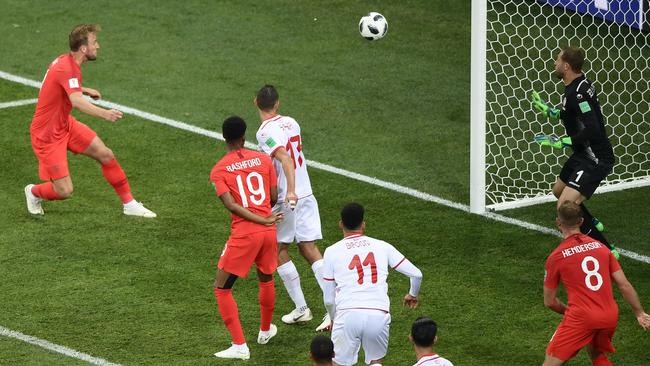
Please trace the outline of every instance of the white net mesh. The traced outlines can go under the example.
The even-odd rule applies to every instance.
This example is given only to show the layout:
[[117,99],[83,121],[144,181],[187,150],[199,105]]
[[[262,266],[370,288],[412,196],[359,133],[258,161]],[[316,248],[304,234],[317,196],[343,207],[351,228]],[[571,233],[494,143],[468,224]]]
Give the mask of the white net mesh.
[[[573,45],[585,49],[587,61],[585,67],[586,76],[595,83],[608,131],[617,159],[613,172],[602,185],[615,185],[649,178],[650,168],[650,33],[604,20],[531,1],[517,0],[488,0],[487,19],[486,204],[490,206],[547,195],[570,151],[561,152],[532,142],[535,133],[566,135],[561,122],[553,122],[534,112],[531,107],[530,94],[533,90],[540,92],[543,98],[558,107],[564,90],[564,84],[552,75],[554,59],[562,46]],[[594,1],[579,0],[573,2],[590,3]]]

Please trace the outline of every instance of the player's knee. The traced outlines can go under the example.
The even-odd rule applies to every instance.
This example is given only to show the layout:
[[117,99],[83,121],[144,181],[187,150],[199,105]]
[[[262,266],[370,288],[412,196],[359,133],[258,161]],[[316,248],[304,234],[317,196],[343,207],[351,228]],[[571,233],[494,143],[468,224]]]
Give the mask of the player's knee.
[[71,184],[57,184],[59,185],[54,185],[54,190],[60,198],[64,199],[68,198],[72,195],[73,191],[73,185]]
[[105,147],[101,152],[99,157],[100,163],[104,164],[109,162],[115,158],[113,151],[107,147]]
[[318,248],[314,242],[301,242],[299,246],[299,251],[301,255],[311,263],[322,258],[321,254]]

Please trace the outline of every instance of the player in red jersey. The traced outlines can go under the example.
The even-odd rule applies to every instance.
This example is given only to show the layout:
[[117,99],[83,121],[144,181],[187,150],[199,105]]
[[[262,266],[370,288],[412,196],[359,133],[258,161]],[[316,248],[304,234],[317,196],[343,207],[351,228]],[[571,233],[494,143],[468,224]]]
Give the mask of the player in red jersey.
[[36,185],[30,184],[25,187],[25,193],[28,211],[32,214],[44,214],[41,204],[43,200],[64,200],[72,194],[73,186],[68,168],[67,151],[88,156],[98,161],[101,165],[104,177],[111,184],[122,201],[124,214],[152,218],[157,216],[134,199],[126,176],[111,150],[101,140],[92,129],[75,119],[69,112],[75,108],[88,115],[114,122],[122,118],[122,112],[114,109],[103,109],[86,100],[83,95],[100,100],[101,94],[96,90],[82,86],[81,65],[87,61],[96,60],[99,47],[96,35],[100,27],[94,24],[82,24],[75,27],[69,35],[69,44],[71,52],[61,55],[50,64],[43,81],[30,130],[32,148],[39,162],[39,178],[46,182]]
[[[544,366],[552,366],[561,365],[576,355],[585,346],[593,365],[600,366],[612,365],[606,354],[616,352],[611,341],[616,329],[618,320],[618,306],[613,296],[612,281],[616,284],[625,300],[631,307],[642,329],[650,329],[650,315],[645,313],[636,292],[626,277],[618,262],[610,250],[603,244],[581,233],[580,229],[583,219],[580,207],[575,202],[565,201],[558,209],[557,224],[564,238],[561,244],[551,253],[546,262],[546,271],[544,283],[544,305],[554,311],[564,315],[563,319],[550,341],[546,351]],[[568,306],[564,305],[556,296],[560,280],[567,291]]]
[[246,125],[244,119],[234,116],[225,120],[222,127],[227,146],[228,152],[213,168],[209,178],[215,185],[217,194],[226,208],[232,213],[231,234],[224,248],[219,261],[214,290],[221,316],[232,337],[232,347],[214,354],[218,358],[248,359],[250,355],[239,319],[237,305],[232,294],[232,287],[237,277],[246,277],[252,264],[255,263],[259,280],[259,295],[261,322],[257,342],[265,345],[277,332],[277,327],[271,323],[275,300],[275,292],[273,273],[277,267],[277,244],[275,223],[283,218],[281,213],[273,214],[271,208],[277,200],[277,178],[271,159],[265,154],[244,148]]

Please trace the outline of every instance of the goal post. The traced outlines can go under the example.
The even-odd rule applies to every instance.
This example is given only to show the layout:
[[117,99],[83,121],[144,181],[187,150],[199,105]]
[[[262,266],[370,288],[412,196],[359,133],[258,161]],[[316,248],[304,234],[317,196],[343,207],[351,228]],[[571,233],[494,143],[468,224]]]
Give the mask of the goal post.
[[596,86],[607,129],[617,160],[612,172],[595,192],[599,193],[650,185],[650,39],[647,0],[472,0],[471,73],[471,112],[470,210],[477,213],[492,210],[510,209],[552,200],[551,188],[571,150],[560,151],[534,143],[534,134],[541,133],[563,136],[565,132],[561,122],[552,121],[531,110],[530,93],[537,90],[549,103],[559,106],[564,89],[563,83],[552,75],[554,60],[562,46],[578,46],[586,50],[585,74]]

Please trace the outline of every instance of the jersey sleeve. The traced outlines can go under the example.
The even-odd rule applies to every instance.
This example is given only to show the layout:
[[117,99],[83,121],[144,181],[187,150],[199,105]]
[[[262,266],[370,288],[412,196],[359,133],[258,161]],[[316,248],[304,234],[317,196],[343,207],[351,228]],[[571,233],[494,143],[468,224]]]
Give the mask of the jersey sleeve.
[[331,251],[330,252],[329,248],[325,250],[323,257],[324,261],[323,260],[322,275],[324,280],[327,281],[334,281],[334,264]]
[[386,249],[387,253],[386,254],[388,259],[388,263],[391,268],[395,269],[400,265],[406,260],[405,256],[395,248],[395,247],[388,243],[386,243]]
[[593,96],[592,87],[590,83],[586,82],[578,88],[575,93],[571,95],[567,102],[584,126],[575,136],[572,136],[572,142],[577,145],[586,144],[594,138],[598,129],[598,119],[595,110],[597,102]]
[[220,196],[230,191],[230,190],[227,184],[226,179],[224,172],[217,168],[216,166],[212,171],[210,175],[210,181],[214,184],[217,196],[221,197]]
[[551,254],[547,260],[545,266],[544,287],[551,289],[554,289],[558,287],[560,278],[559,277],[559,272],[557,271],[557,267],[552,254]]
[[286,146],[287,142],[288,142],[286,136],[279,129],[274,126],[267,126],[257,132],[256,136],[260,149],[269,156],[273,157],[278,148]]
[[265,166],[268,167],[270,182],[270,187],[273,188],[277,187],[277,174],[275,170],[275,168],[271,160],[268,156],[264,155],[263,158]]
[[610,274],[612,274],[620,270],[621,269],[621,265],[620,264],[616,258],[613,253],[610,252],[609,255],[610,256],[609,267]]
[[57,82],[66,92],[69,95],[76,92],[82,92],[81,81],[81,75],[68,68],[61,68],[54,72]]

